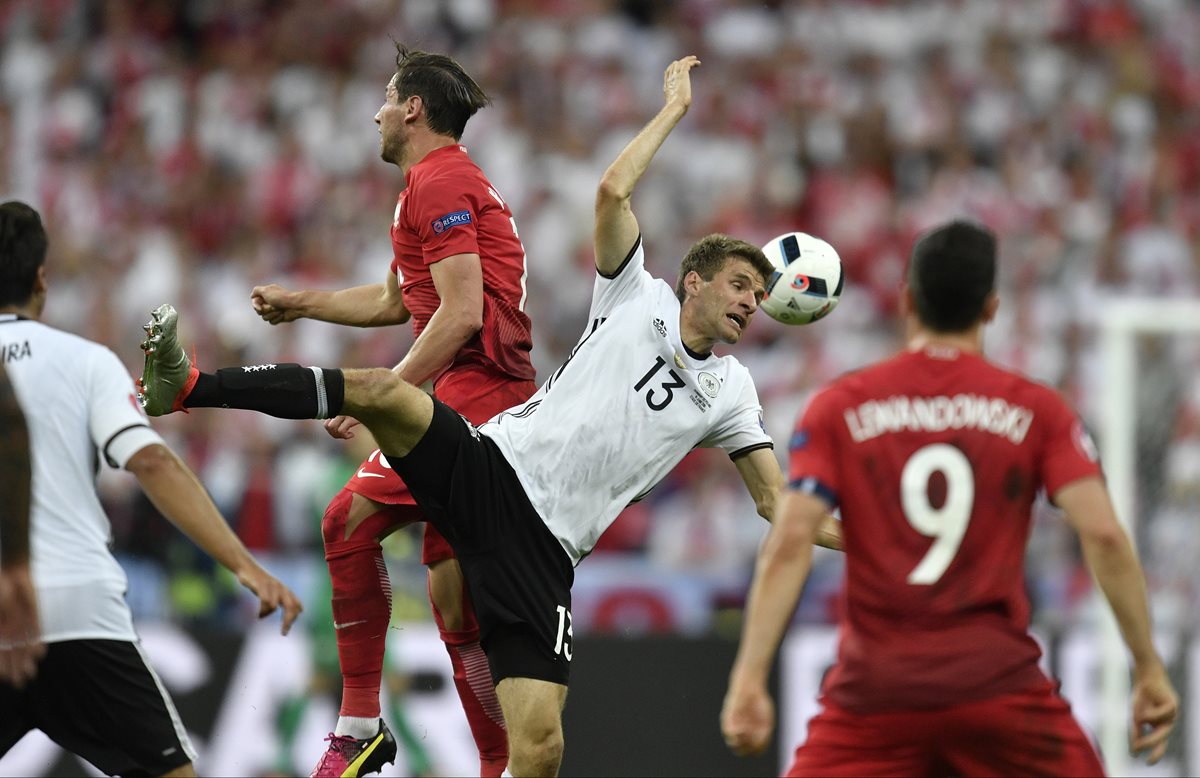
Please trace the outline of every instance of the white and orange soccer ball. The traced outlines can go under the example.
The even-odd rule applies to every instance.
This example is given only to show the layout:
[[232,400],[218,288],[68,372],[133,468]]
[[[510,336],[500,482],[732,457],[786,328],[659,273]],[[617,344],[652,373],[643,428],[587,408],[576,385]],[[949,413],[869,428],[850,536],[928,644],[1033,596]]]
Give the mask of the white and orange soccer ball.
[[767,257],[776,267],[776,272],[767,280],[766,293],[760,307],[771,318],[788,325],[808,324],[825,317],[836,307],[844,286],[843,268],[838,254],[830,244],[823,240],[802,232],[789,232],[775,238],[762,247]]

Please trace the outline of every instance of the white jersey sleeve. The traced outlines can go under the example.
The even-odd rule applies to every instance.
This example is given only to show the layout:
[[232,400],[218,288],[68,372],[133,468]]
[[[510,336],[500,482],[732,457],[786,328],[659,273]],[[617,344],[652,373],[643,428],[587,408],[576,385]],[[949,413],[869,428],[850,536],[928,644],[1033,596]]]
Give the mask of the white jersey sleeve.
[[164,441],[151,427],[137,400],[133,380],[124,366],[112,351],[106,348],[95,348],[90,365],[90,383],[88,421],[89,431],[97,450],[110,467],[122,469],[131,457],[146,446]]
[[742,378],[742,385],[738,393],[736,404],[715,429],[700,443],[700,447],[718,447],[726,451],[730,457],[735,459],[757,449],[773,447],[773,442],[765,428],[763,410],[757,394],[756,388],[748,372],[744,367],[738,372],[731,373]]
[[642,239],[640,234],[625,259],[614,273],[608,276],[598,272],[594,283],[592,301],[588,320],[594,323],[607,317],[618,305],[643,293],[655,280],[645,268],[645,258]]

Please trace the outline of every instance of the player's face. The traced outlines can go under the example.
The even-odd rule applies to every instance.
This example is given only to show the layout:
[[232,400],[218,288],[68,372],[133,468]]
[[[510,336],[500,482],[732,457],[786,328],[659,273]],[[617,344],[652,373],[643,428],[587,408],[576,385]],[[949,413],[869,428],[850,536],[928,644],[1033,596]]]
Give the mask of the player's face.
[[740,257],[730,256],[721,270],[715,274],[712,281],[707,283],[702,293],[706,320],[711,328],[711,336],[714,340],[732,344],[738,342],[747,328],[765,293],[765,287],[762,277],[750,262]]
[[402,158],[405,141],[404,129],[404,104],[399,98],[394,79],[387,84],[384,103],[375,116],[375,122],[379,126],[380,140],[380,156],[386,163],[399,164]]

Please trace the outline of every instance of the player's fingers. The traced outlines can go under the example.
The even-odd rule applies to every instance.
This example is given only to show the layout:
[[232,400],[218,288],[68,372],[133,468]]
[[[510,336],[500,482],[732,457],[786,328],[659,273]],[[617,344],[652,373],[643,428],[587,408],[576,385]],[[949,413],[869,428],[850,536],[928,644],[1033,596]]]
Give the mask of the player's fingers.
[[283,601],[283,616],[281,628],[281,634],[286,636],[303,609],[303,606],[297,597],[289,591],[285,590],[286,594]]
[[16,674],[16,668],[14,650],[7,648],[0,648],[0,682],[10,683],[17,685]]
[[752,731],[747,730],[732,733],[726,736],[726,741],[729,748],[738,756],[751,756],[762,752],[766,739]]
[[14,645],[0,651],[0,680],[5,680],[17,688],[21,688],[36,675],[37,663],[44,649],[39,643],[36,647],[43,650],[36,652],[34,644]]
[[1165,747],[1166,741],[1170,734],[1172,728],[1171,724],[1160,724],[1134,736],[1132,743],[1132,750],[1136,753],[1141,753],[1147,750],[1155,749],[1161,745]]
[[40,653],[36,652],[33,645],[27,645],[17,649],[16,653],[16,668],[15,683],[18,687],[22,686],[36,675],[37,663]]

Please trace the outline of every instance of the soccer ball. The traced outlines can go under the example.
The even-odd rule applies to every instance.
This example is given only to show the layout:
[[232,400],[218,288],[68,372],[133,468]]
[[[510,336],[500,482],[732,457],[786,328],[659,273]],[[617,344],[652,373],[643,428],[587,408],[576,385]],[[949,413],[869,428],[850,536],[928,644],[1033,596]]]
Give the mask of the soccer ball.
[[839,256],[832,246],[825,241],[802,232],[791,232],[778,236],[763,246],[764,253],[777,269],[767,281],[766,293],[760,307],[770,317],[784,324],[801,325],[816,321],[828,315],[838,303],[844,284],[843,270]]

